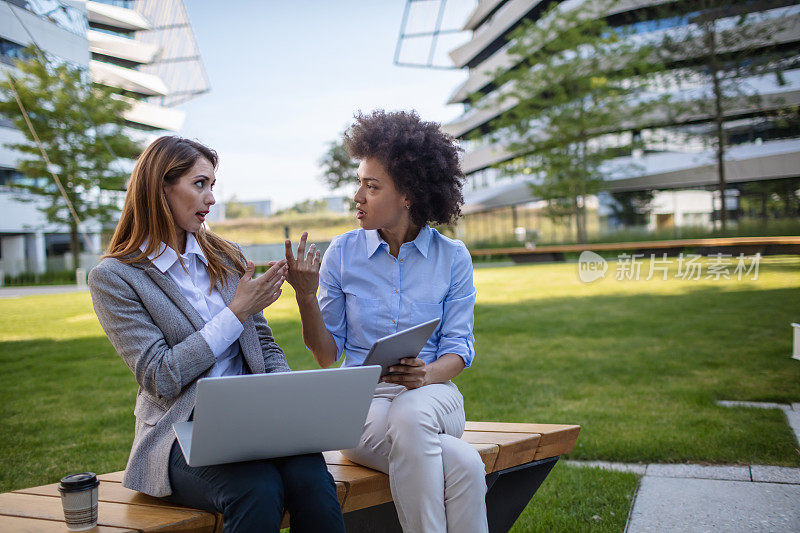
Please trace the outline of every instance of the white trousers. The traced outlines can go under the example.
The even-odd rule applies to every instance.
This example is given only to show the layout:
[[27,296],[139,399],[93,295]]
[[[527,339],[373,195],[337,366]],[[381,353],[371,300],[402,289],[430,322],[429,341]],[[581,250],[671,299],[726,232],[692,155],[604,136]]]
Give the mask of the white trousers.
[[477,451],[469,444],[460,439],[465,427],[465,417],[463,397],[454,383],[448,382],[409,390],[399,385],[380,383],[376,389],[365,424],[365,429],[357,448],[341,451],[350,460],[388,474],[392,495],[404,533],[488,532],[485,499],[486,489],[484,465]]

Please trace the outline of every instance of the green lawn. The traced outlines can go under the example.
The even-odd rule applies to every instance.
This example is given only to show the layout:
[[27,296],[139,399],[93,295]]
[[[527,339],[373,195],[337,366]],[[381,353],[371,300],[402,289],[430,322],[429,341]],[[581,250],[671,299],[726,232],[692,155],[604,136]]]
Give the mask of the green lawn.
[[[787,402],[800,402],[800,363],[791,359],[791,322],[800,320],[800,257],[763,258],[757,280],[685,280],[615,281],[613,262],[605,279],[587,285],[578,280],[576,264],[558,264],[477,268],[474,275],[479,297],[476,312],[476,358],[474,366],[456,379],[466,399],[468,419],[573,423],[584,427],[571,458],[638,462],[749,463],[800,466],[800,452],[780,411],[731,409],[715,406],[718,399]],[[133,431],[134,380],[101,332],[87,293],[0,299],[0,447],[3,451],[0,491],[55,481],[66,472],[88,470],[103,472],[124,469]],[[633,475],[558,465],[517,524],[517,531],[576,530],[621,531],[638,479]],[[294,369],[315,367],[301,343],[298,315],[290,289],[266,314]]]

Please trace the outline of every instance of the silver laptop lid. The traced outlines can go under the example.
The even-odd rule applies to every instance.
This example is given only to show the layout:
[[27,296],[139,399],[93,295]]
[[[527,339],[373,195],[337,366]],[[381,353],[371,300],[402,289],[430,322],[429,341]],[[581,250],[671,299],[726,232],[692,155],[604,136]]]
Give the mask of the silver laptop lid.
[[380,373],[380,367],[372,366],[226,377],[204,378],[198,382],[190,451],[187,461],[190,466],[201,466],[350,448],[357,446]]

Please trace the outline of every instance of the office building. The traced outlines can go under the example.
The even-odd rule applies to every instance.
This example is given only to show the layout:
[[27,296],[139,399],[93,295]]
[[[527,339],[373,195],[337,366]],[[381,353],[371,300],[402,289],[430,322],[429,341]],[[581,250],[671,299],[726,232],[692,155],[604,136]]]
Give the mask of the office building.
[[[208,82],[185,8],[181,0],[112,0],[106,1],[0,0],[0,76],[6,68],[13,70],[13,60],[22,58],[24,48],[31,44],[38,45],[52,61],[65,61],[89,70],[93,82],[111,87],[118,93],[115,97],[129,101],[132,105],[125,117],[131,135],[145,142],[161,130],[178,130],[182,125],[185,113],[175,107],[209,90]],[[25,179],[15,170],[20,155],[6,148],[5,144],[25,142],[25,136],[14,128],[10,120],[0,117],[0,225],[0,270],[7,275],[70,268],[68,229],[47,222],[36,206],[41,204],[36,198],[29,202],[20,201],[20,194],[8,186],[15,180]],[[84,244],[84,251],[99,250],[101,227],[91,221],[84,221],[84,228],[90,241]]]
[[[458,118],[444,125],[444,129],[461,140],[465,150],[463,165],[467,178],[465,215],[516,209],[537,204],[528,187],[529,176],[504,177],[496,166],[513,158],[502,142],[489,142],[493,119],[514,106],[514,102],[492,105],[493,98],[506,88],[494,84],[496,72],[520,67],[508,51],[510,33],[525,20],[538,20],[551,2],[535,0],[480,0],[461,29],[470,32],[470,40],[450,51],[453,64],[468,71],[468,77],[450,96],[448,103],[463,105],[464,112]],[[762,95],[761,103],[745,101],[729,109],[724,125],[729,143],[726,165],[728,189],[726,205],[734,219],[739,209],[738,197],[753,192],[745,185],[768,180],[787,180],[786,185],[795,189],[800,170],[800,131],[796,114],[781,122],[764,113],[800,104],[800,7],[797,2],[777,1],[749,2],[743,0],[737,14],[726,18],[732,24],[740,12],[759,18],[758,24],[781,23],[769,50],[782,52],[785,69],[781,85],[773,75],[741,80]],[[717,176],[714,150],[706,143],[684,141],[688,132],[694,138],[711,137],[714,127],[710,116],[695,116],[685,121],[656,127],[646,124],[637,125],[637,133],[644,140],[644,149],[620,158],[619,162],[631,161],[641,170],[634,177],[611,176],[606,191],[594,199],[602,228],[616,225],[610,207],[614,201],[609,193],[629,191],[656,190],[649,227],[710,225],[721,202],[716,197]],[[685,29],[697,14],[693,2],[667,2],[652,0],[618,0],[603,14],[610,26],[624,29],[626,34],[651,38]],[[665,18],[659,6],[672,3],[682,15]],[[570,0],[560,3],[560,9],[575,9],[586,2]],[[471,102],[470,95],[480,92],[486,95],[477,103]],[[514,212],[507,217],[521,225],[519,213]]]

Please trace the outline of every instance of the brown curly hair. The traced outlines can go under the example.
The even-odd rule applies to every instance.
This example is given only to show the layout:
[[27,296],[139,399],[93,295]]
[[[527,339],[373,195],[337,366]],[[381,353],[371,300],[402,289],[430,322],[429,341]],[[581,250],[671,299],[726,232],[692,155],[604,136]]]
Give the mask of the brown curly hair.
[[386,169],[398,191],[410,200],[410,218],[415,225],[421,226],[431,222],[441,224],[452,224],[460,215],[463,201],[462,189],[464,178],[459,161],[460,148],[453,137],[441,131],[438,123],[422,121],[415,111],[387,112],[383,110],[376,110],[366,115],[360,112],[355,115],[355,121],[344,134],[344,146],[351,157],[357,159],[373,158],[379,161]]

